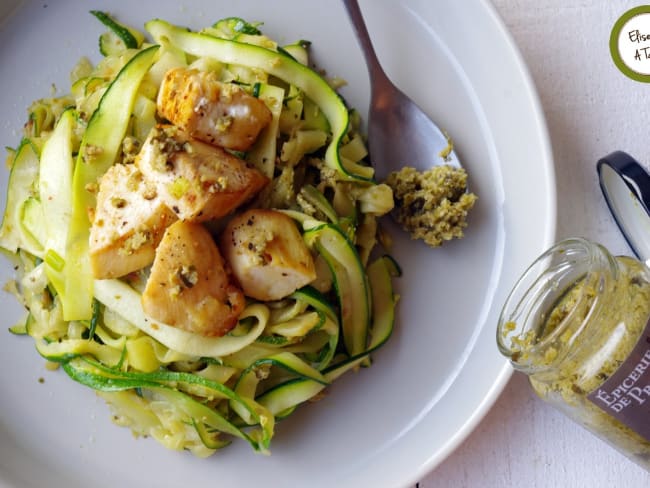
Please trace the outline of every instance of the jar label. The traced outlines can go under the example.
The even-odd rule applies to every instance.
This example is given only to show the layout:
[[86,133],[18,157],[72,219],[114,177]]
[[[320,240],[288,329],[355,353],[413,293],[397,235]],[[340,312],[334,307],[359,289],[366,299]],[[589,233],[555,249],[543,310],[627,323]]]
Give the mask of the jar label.
[[587,398],[598,407],[630,428],[650,442],[650,321],[649,321],[640,339],[629,356],[612,375],[599,387],[589,394]]

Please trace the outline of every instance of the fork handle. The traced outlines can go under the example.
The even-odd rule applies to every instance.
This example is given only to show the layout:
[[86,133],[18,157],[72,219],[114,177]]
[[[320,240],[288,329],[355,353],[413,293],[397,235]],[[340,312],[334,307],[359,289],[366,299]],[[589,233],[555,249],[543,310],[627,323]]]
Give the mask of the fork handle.
[[384,80],[389,81],[380,64],[373,46],[364,20],[357,0],[342,0],[362,50],[371,77],[376,81]]

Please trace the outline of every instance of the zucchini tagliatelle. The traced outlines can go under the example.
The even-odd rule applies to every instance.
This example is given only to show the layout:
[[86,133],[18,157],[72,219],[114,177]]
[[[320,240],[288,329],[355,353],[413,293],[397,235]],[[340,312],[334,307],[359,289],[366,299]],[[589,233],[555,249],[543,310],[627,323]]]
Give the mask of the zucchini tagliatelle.
[[[396,299],[391,280],[400,273],[393,259],[376,252],[381,238],[376,219],[394,207],[391,189],[374,181],[355,111],[348,108],[331,83],[308,66],[308,41],[281,46],[241,19],[228,17],[197,33],[156,19],[145,24],[150,38],[100,12],[92,12],[108,29],[98,41],[103,59],[95,66],[83,58],[74,69],[68,95],[33,102],[20,146],[9,151],[10,172],[0,245],[17,269],[16,279],[7,286],[27,309],[26,319],[9,330],[32,337],[41,356],[62,368],[71,379],[96,390],[113,407],[115,421],[172,449],[184,449],[205,457],[238,437],[248,441],[256,451],[268,452],[276,420],[286,417],[300,404],[315,399],[344,372],[369,364],[370,356],[392,333]],[[151,262],[122,276],[98,276],[89,257],[93,227],[98,225],[98,184],[119,168],[128,173],[153,132],[169,122],[156,105],[165,75],[180,67],[191,73],[204,73],[263,102],[271,116],[249,149],[225,151],[266,177],[266,185],[231,213],[192,225],[203,227],[218,243],[229,221],[247,209],[274,209],[291,218],[313,262],[314,276],[309,283],[272,300],[248,295],[234,325],[224,334],[204,334],[158,320],[142,306],[152,268]],[[194,286],[201,270],[182,268],[178,288],[168,289],[170,297]],[[190,183],[180,176],[165,188],[180,199]],[[183,145],[190,159],[197,143],[188,140]],[[126,206],[126,199],[111,197],[114,207]],[[222,190],[231,183],[219,180]]]

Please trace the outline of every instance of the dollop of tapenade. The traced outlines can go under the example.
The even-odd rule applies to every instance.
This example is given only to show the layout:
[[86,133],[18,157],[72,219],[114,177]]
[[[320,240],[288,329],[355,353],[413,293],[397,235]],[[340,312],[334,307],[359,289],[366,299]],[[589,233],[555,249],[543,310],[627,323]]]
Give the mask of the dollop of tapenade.
[[393,190],[395,205],[392,216],[413,239],[421,239],[431,247],[438,247],[445,241],[464,237],[464,230],[467,226],[467,216],[477,200],[477,195],[467,191],[467,174],[464,169],[443,164],[422,172],[410,167],[405,167],[388,175],[386,182]]

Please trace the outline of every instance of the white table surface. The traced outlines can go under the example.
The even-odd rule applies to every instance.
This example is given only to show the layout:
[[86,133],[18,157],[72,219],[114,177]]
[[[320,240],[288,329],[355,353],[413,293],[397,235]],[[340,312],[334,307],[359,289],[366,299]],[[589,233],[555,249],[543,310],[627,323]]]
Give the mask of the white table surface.
[[[494,5],[517,44],[534,80],[544,109],[552,145],[557,179],[558,205],[557,239],[573,236],[584,236],[600,242],[617,254],[631,254],[609,213],[599,188],[595,166],[597,159],[614,150],[624,150],[650,167],[650,85],[630,80],[616,69],[609,54],[609,36],[613,25],[619,16],[642,2],[616,0],[493,0]],[[622,487],[631,488],[650,487],[650,474],[534,396],[524,375],[515,374],[489,413],[459,449],[419,483],[420,488],[493,487],[524,487],[529,488],[562,487]]]

